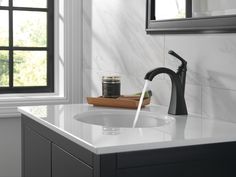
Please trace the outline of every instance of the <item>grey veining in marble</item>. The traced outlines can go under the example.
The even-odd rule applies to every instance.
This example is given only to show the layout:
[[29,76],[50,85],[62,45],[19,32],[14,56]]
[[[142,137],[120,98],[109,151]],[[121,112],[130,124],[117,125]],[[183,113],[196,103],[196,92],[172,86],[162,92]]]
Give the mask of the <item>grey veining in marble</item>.
[[207,117],[216,118],[227,121],[234,122],[236,123],[236,93],[235,91],[225,90],[209,87],[204,87],[203,90],[203,106],[202,104],[203,111],[203,115]]
[[[188,76],[187,81],[188,83],[219,88],[228,89],[236,89],[236,68],[235,70],[236,62],[236,49],[236,34],[207,34],[203,35],[178,35],[166,36],[166,52],[170,49],[175,50],[188,60]],[[176,67],[176,62],[172,60],[170,56],[166,56],[166,62],[167,66],[172,67]]]
[[[145,1],[129,0],[112,0],[114,1],[106,0],[86,0],[84,6],[84,44],[84,67],[87,69],[93,69],[110,72],[114,72],[122,74],[138,76],[143,76],[144,74],[155,66],[160,66],[164,64],[163,50],[164,42],[164,36],[156,36],[154,37],[146,35],[145,30],[144,21],[145,17],[143,13],[145,10]],[[138,9],[144,10],[142,12]]]

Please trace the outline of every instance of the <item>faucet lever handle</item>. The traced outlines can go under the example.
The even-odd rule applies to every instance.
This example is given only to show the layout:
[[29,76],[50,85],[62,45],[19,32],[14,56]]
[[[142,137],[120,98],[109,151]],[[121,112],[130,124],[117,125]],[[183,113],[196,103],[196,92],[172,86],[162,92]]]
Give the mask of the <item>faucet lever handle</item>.
[[179,70],[185,70],[187,66],[187,61],[185,60],[172,50],[171,49],[168,53],[173,56],[180,60],[182,63],[182,64],[183,65],[179,66]]
[[187,65],[187,61],[185,60],[172,50],[171,49],[168,53],[173,56],[180,60],[182,63],[178,68],[177,74],[180,78],[183,88],[183,94],[185,91],[185,85],[186,79]]

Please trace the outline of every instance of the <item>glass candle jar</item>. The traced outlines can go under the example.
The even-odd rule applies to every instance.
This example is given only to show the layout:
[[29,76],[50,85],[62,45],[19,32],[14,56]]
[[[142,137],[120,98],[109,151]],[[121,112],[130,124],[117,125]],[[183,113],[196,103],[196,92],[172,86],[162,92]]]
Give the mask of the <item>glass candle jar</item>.
[[102,96],[106,98],[118,98],[120,95],[120,89],[121,85],[120,80],[120,76],[103,76],[102,79]]

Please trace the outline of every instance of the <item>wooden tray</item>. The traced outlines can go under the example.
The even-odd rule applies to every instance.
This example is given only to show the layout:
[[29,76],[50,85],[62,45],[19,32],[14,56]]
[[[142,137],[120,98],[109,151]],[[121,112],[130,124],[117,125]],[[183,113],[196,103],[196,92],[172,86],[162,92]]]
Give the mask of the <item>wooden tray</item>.
[[[139,102],[139,100],[130,98],[122,97],[122,96],[120,97],[115,99],[111,98],[97,97],[87,97],[87,100],[88,104],[91,104],[95,106],[113,107],[120,108],[137,109]],[[150,104],[150,98],[145,98],[143,102],[142,107],[144,107],[149,104]]]

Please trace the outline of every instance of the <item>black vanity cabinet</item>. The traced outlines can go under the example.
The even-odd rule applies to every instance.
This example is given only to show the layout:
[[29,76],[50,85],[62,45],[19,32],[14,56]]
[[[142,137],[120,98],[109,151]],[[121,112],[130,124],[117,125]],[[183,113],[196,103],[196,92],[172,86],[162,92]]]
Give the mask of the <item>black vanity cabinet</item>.
[[64,177],[68,176],[73,177],[92,177],[92,168],[87,165],[75,157],[45,138],[40,135],[33,130],[25,126],[24,131],[24,159],[24,171],[22,176],[29,177]]
[[99,155],[95,154],[62,136],[50,129],[23,115],[22,118],[22,177],[207,177],[236,177],[236,142],[210,144],[168,148],[161,149],[140,151],[117,153]]
[[75,177],[91,177],[93,176],[92,172],[92,168],[87,165],[67,152],[61,148],[54,144],[52,144],[52,176],[55,177],[64,177],[68,176]]
[[23,155],[24,160],[23,163],[24,163],[22,171],[24,171],[23,175],[21,176],[28,177],[50,177],[51,175],[51,166],[50,168],[51,162],[51,142],[37,133],[31,129],[25,126],[24,131],[23,143],[24,147],[23,151],[24,157]]
[[34,131],[27,127],[25,127],[24,152],[24,175],[22,176],[29,177],[64,177],[68,176],[73,177],[92,177],[92,168],[88,166],[78,159],[61,148],[51,142]]
[[92,153],[80,147],[75,147],[76,145],[63,137],[50,130],[34,121],[22,116],[22,177],[93,177],[92,158]]

